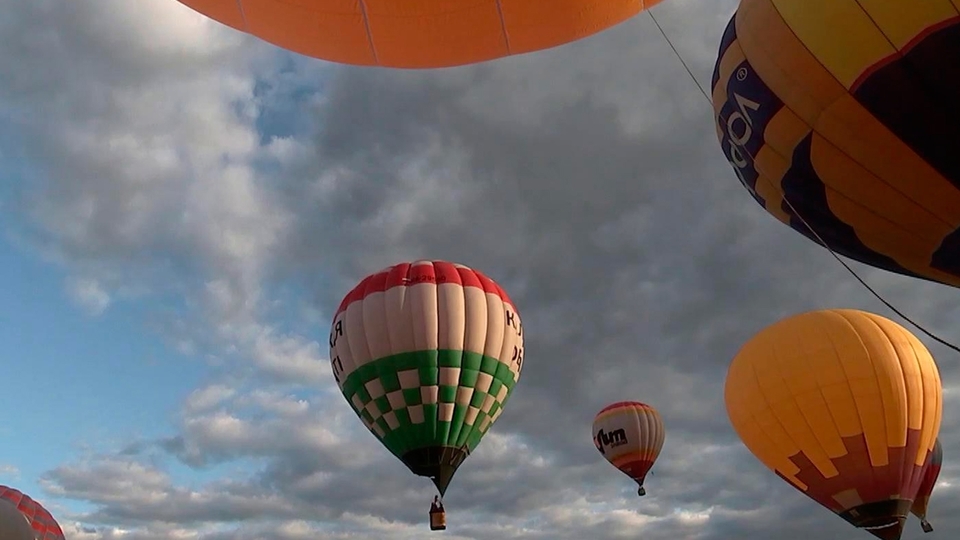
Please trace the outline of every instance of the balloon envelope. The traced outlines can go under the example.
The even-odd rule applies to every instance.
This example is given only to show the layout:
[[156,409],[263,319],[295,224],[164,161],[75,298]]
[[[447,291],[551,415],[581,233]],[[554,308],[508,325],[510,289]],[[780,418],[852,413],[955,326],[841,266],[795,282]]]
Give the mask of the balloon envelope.
[[467,64],[554,47],[583,38],[615,25],[660,2],[653,0],[422,0],[179,0],[185,5],[217,21],[294,52],[339,63],[406,68],[430,68]]
[[438,260],[399,264],[365,278],[344,298],[333,320],[330,336],[331,367],[342,393],[371,432],[415,474],[432,478],[442,495],[457,469],[501,414],[522,370],[524,341],[520,315],[503,289],[488,277],[464,266]]
[[727,27],[721,43],[712,83],[718,135],[725,156],[753,198],[776,218],[816,242],[804,221],[836,252],[875,267],[960,287],[960,151],[960,104],[960,22],[955,1],[947,0],[743,0]]
[[604,458],[621,471],[636,481],[640,487],[638,494],[642,496],[646,493],[643,485],[646,476],[659,455],[664,441],[665,432],[661,417],[654,407],[635,401],[624,401],[608,405],[597,414],[593,423],[593,443]]
[[899,540],[905,520],[920,487],[941,423],[942,390],[937,366],[927,348],[901,325],[883,317],[858,310],[832,309],[794,315],[765,328],[743,346],[729,368],[725,388],[726,407],[732,425],[750,451],[785,481],[854,525],[884,540]]
[[[11,505],[20,513],[20,518],[27,522],[32,530],[32,534],[29,538],[39,540],[64,540],[64,535],[58,523],[44,507],[30,497],[11,487],[0,485],[0,500],[10,504],[3,506],[4,513],[0,520],[4,522],[0,527],[0,532],[10,531],[11,539],[15,538],[20,526],[17,520],[10,521],[11,515],[8,510]],[[2,533],[0,538],[6,538]]]

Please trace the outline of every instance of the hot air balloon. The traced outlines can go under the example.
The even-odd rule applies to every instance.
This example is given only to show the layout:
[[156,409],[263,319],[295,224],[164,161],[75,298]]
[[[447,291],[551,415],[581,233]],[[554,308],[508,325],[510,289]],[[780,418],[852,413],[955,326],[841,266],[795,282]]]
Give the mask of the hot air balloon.
[[469,64],[554,47],[586,37],[615,25],[656,4],[662,0],[453,0],[296,0],[178,0],[198,12],[233,28],[253,35],[283,48],[305,55],[340,63],[401,68],[434,68]]
[[776,218],[816,242],[818,236],[835,252],[880,269],[960,287],[960,151],[960,107],[955,97],[960,93],[960,19],[956,0],[742,0],[723,37],[712,81],[717,132],[724,154],[753,198]]
[[519,313],[505,291],[490,278],[465,266],[441,261],[420,261],[395,265],[364,278],[344,299],[334,317],[329,340],[332,371],[343,395],[369,430],[415,474],[431,478],[442,497],[456,471],[500,415],[519,378],[524,358],[523,329]]
[[639,486],[638,495],[645,496],[644,480],[660,453],[665,437],[664,427],[659,413],[651,406],[635,401],[623,401],[609,405],[601,410],[596,416],[593,423],[593,443],[604,458],[622,472],[637,482]]
[[58,523],[44,507],[30,497],[11,487],[0,485],[0,537],[4,540],[65,540],[64,535]]
[[763,329],[743,346],[730,365],[725,386],[725,402],[730,421],[747,448],[764,464],[798,490],[854,525],[884,540],[898,540],[911,507],[917,495],[940,428],[942,391],[938,369],[928,349],[906,329],[885,317],[857,310],[831,309],[791,316]]
[[931,494],[936,484],[941,469],[942,455],[942,448],[938,438],[935,443],[934,449],[924,473],[923,479],[920,485],[917,496],[910,511],[921,520],[921,526],[923,531],[929,533],[934,529],[926,519],[927,508]]

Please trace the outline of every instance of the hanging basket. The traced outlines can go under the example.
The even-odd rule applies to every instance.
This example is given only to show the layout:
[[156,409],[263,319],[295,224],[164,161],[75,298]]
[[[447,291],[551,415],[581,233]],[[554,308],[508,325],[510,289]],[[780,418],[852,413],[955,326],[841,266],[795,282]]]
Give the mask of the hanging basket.
[[434,531],[446,529],[446,516],[444,510],[434,508],[430,510],[429,516],[430,518],[430,529]]

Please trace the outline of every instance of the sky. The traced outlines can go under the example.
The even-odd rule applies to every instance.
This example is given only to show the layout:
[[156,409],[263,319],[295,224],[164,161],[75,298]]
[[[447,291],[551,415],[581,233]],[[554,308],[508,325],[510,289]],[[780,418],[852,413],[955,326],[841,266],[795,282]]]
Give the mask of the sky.
[[[422,539],[433,486],[410,472],[371,436],[340,394],[330,373],[326,340],[330,320],[343,295],[360,279],[391,264],[425,258],[457,261],[487,273],[508,291],[523,315],[526,347],[523,375],[502,416],[459,471],[446,496],[448,540],[614,540],[709,540],[749,538],[844,540],[867,537],[772,475],[738,440],[724,412],[721,382],[737,349],[757,331],[783,317],[814,308],[860,308],[901,320],[869,294],[827,253],[766,214],[741,186],[717,144],[712,110],[648,14],[568,46],[471,66],[429,71],[356,68],[300,57],[206,20],[173,0],[0,0],[0,258],[0,342],[6,422],[0,424],[0,482],[28,492],[56,515],[70,540]],[[603,405],[628,398],[657,406],[667,427],[666,444],[640,500],[634,483],[606,463],[591,443],[591,419]],[[736,0],[670,0],[651,10],[702,86],[707,87],[723,28],[736,7]],[[956,353],[921,336],[938,360],[944,387],[944,466],[928,516],[936,531],[925,538],[956,538],[960,531],[960,467],[950,457],[960,441],[960,365]],[[886,298],[935,333],[956,341],[960,292],[851,263]],[[920,538],[920,526],[912,517],[903,538]]]

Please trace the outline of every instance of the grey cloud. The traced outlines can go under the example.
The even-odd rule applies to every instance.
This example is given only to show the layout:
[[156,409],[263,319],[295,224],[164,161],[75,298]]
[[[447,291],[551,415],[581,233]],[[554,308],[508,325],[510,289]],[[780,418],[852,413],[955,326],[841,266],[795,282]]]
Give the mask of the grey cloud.
[[[219,354],[250,357],[219,369],[246,373],[223,382],[225,392],[189,399],[177,431],[164,440],[130,446],[124,459],[107,456],[98,464],[63,464],[47,477],[54,494],[92,502],[96,510],[72,518],[98,527],[74,532],[76,539],[114,538],[113,526],[138,528],[126,538],[169,538],[178,526],[206,540],[260,538],[420,538],[432,487],[411,474],[366,432],[323,372],[302,409],[294,400],[232,388],[253,383],[272,388],[322,367],[327,320],[347,290],[364,275],[402,260],[440,257],[476,267],[500,282],[516,301],[527,329],[526,369],[503,417],[458,474],[447,496],[451,539],[671,539],[864,537],[768,472],[738,441],[724,414],[722,377],[741,344],[759,329],[788,314],[821,307],[859,307],[886,314],[826,253],[765,214],[745,193],[719,151],[707,104],[646,16],[574,45],[488,64],[435,72],[408,72],[323,66],[297,58],[282,77],[270,66],[258,91],[247,65],[263,68],[268,46],[242,39],[209,56],[123,47],[138,40],[95,33],[109,6],[101,1],[58,23],[75,52],[21,38],[9,24],[0,36],[63,66],[74,54],[96,64],[85,74],[54,70],[32,75],[3,64],[0,73],[19,76],[0,86],[5,109],[38,107],[24,89],[46,85],[42,101],[62,104],[41,121],[17,117],[30,132],[27,156],[50,155],[45,189],[29,193],[23,224],[40,228],[67,267],[112,277],[114,283],[160,283],[190,299],[188,321],[165,318],[160,327],[211,352],[224,343],[205,334],[216,327],[236,349]],[[639,399],[658,406],[668,427],[667,443],[641,500],[631,482],[603,461],[588,440],[594,412],[618,399]],[[188,132],[147,114],[125,116],[90,96],[139,95],[174,74],[208,100],[237,99],[238,117],[195,118]],[[704,85],[732,2],[675,1],[656,9],[658,17]],[[101,133],[153,134],[181,156],[140,183],[131,180],[130,164],[158,160],[77,152],[51,126],[77,119],[103,122]],[[934,330],[948,335],[959,313],[949,289],[854,266],[892,300]],[[231,206],[211,195],[184,202],[205,184],[188,183],[190,159],[248,151],[256,204]],[[318,320],[309,334],[271,343],[259,354],[250,336],[288,336],[253,300],[278,284],[302,287]],[[238,460],[253,464],[242,474],[193,489],[178,485],[166,472],[168,458],[205,472]],[[942,537],[960,531],[951,486],[943,486],[931,506],[931,519]],[[945,448],[957,447],[956,400],[948,395],[943,434]],[[954,357],[934,344],[946,386],[959,385]],[[241,247],[230,249],[211,239],[224,222]],[[41,2],[15,11],[35,22],[54,4]],[[279,138],[251,142],[256,124]],[[941,478],[956,485],[959,471],[947,465]],[[234,86],[209,88],[217,77],[237,78]],[[133,222],[139,204],[148,204],[146,222]],[[256,231],[260,218],[276,227],[270,235]],[[225,126],[238,130],[222,140],[210,135]],[[210,166],[204,171],[225,177],[237,171]],[[194,212],[210,219],[181,219],[186,204]],[[324,97],[297,86],[322,83]],[[291,356],[299,360],[278,366],[272,360]],[[153,220],[178,215],[175,225]],[[77,218],[78,233],[62,225]],[[151,68],[130,61],[149,58]]]

